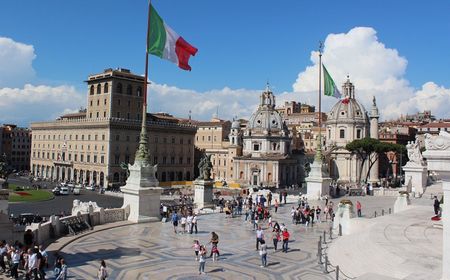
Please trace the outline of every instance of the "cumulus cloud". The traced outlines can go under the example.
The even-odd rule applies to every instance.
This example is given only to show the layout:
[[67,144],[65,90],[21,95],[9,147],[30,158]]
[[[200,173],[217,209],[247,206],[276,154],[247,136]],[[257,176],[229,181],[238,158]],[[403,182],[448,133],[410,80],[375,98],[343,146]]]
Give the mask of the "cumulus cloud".
[[188,89],[184,89],[164,84],[151,83],[149,86],[149,111],[167,112],[180,117],[187,117],[191,110],[193,119],[208,120],[218,111],[221,119],[232,119],[234,116],[248,118],[257,107],[261,90],[233,89],[226,87],[222,89],[212,90],[204,92],[200,92]]
[[47,120],[54,119],[67,110],[72,111],[76,109],[81,105],[85,105],[84,95],[77,92],[73,86],[63,85],[59,86],[37,85],[30,84],[36,79],[36,73],[32,66],[33,61],[36,57],[33,46],[17,42],[9,38],[0,37],[0,123],[12,123],[27,127],[31,121]]
[[35,58],[34,47],[31,45],[24,44],[5,37],[0,37],[0,87],[20,87],[29,82],[35,78],[35,71],[32,66],[32,62]]
[[[371,97],[376,95],[382,118],[387,119],[398,117],[402,113],[413,113],[426,109],[431,109],[434,114],[441,117],[448,116],[448,112],[439,106],[442,101],[450,99],[449,90],[430,82],[423,85],[422,89],[416,90],[409,85],[409,81],[404,78],[407,62],[406,58],[400,56],[397,50],[385,46],[378,38],[374,29],[369,27],[355,27],[347,33],[329,34],[325,40],[322,61],[329,71],[338,87],[344,83],[348,75],[355,86],[356,96],[366,107],[370,104]],[[282,99],[295,99],[317,105],[318,71],[318,51],[311,51],[311,58],[312,64],[299,74],[293,86],[294,93],[286,93],[282,95]],[[329,111],[336,100],[335,98],[324,96],[323,101],[323,111]],[[428,102],[420,102],[424,98]]]
[[0,88],[0,120],[4,123],[14,123],[26,126],[32,121],[40,121],[56,119],[61,113],[72,112],[77,109],[81,105],[85,105],[85,99],[83,95],[76,91],[74,87],[65,85],[54,87],[43,85],[36,86],[27,84],[22,88]]

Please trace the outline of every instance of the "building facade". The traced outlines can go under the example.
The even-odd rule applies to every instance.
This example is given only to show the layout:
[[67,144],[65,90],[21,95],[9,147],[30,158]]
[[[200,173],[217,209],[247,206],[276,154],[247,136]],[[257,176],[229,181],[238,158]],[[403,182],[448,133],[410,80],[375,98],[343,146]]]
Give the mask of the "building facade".
[[[121,163],[133,163],[136,150],[139,144],[139,138],[142,110],[144,78],[140,76],[133,74],[127,69],[107,69],[102,73],[89,76],[88,80],[87,109],[78,113],[65,115],[54,121],[32,123],[31,128],[33,132],[32,142],[31,171],[34,176],[61,181],[71,181],[102,186],[118,183],[123,184],[127,178],[126,170],[121,168]],[[196,130],[195,126],[179,122],[175,117],[170,119],[156,114],[148,114],[147,119],[150,158],[158,167],[157,177],[160,182],[171,181],[192,180],[194,175],[194,137]]]
[[8,124],[4,124],[0,129],[0,155],[5,155],[8,162],[12,169],[18,171],[25,171],[29,170],[30,163],[31,145],[31,131],[26,128],[17,127],[16,125]]

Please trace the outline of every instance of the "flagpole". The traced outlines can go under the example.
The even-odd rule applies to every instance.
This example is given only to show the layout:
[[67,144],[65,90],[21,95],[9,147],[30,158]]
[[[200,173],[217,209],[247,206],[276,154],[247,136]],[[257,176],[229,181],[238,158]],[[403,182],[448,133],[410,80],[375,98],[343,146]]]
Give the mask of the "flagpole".
[[318,108],[319,112],[318,121],[319,131],[318,140],[315,158],[316,161],[322,161],[322,150],[321,129],[322,125],[321,104],[321,88],[322,62],[321,63],[322,54],[323,44],[320,40],[319,45],[319,77],[318,82],[319,80],[318,100]]
[[148,11],[147,34],[146,38],[145,73],[144,78],[143,99],[142,116],[141,131],[140,136],[139,147],[136,153],[135,160],[138,160],[146,164],[149,164],[149,158],[148,145],[147,147],[148,142],[148,138],[146,126],[147,116],[147,97],[148,75],[148,60],[149,56],[148,52],[150,32],[150,24],[151,4],[151,0],[149,0],[148,5]]

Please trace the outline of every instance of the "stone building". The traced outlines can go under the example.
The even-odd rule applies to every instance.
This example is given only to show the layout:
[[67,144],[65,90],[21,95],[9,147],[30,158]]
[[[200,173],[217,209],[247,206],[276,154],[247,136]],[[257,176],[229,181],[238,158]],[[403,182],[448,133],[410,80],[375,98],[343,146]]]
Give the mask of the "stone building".
[[4,124],[0,129],[0,155],[5,155],[11,168],[17,171],[24,171],[29,170],[30,163],[31,145],[31,131],[26,128],[22,128],[12,124]]
[[296,184],[301,181],[300,174],[300,166],[297,159],[292,156],[292,137],[284,120],[281,115],[275,108],[275,97],[268,87],[260,96],[260,104],[256,112],[251,116],[245,129],[241,132],[238,124],[233,123],[230,137],[231,145],[237,147],[241,144],[239,135],[242,133],[242,155],[239,154],[240,150],[236,150],[236,156],[233,157],[233,176],[234,180],[242,185],[267,186],[282,186]]
[[[31,128],[33,132],[32,143],[31,168],[33,175],[45,178],[106,186],[110,184],[126,182],[126,171],[120,167],[120,163],[132,163],[138,146],[141,121],[142,117],[142,110],[144,77],[131,73],[128,69],[115,69],[107,69],[102,73],[89,76],[88,81],[87,108],[77,113],[62,116],[55,121],[31,123]],[[193,179],[194,169],[194,137],[196,130],[195,126],[188,124],[181,123],[178,119],[159,114],[148,114],[147,121],[147,127],[149,138],[149,151],[153,164],[158,164],[157,177],[159,181],[177,181]]]
[[[329,155],[328,163],[331,178],[343,182],[358,182],[361,166],[361,162],[359,158],[345,149],[346,145],[354,140],[369,137],[378,139],[378,109],[374,98],[370,116],[360,102],[355,98],[355,88],[348,78],[342,87],[343,95],[349,97],[343,100],[340,100],[334,105],[329,113],[326,123],[326,151]],[[370,180],[376,182],[379,180],[378,175],[378,163],[372,167]],[[367,161],[362,170],[362,177],[366,174],[368,166]]]

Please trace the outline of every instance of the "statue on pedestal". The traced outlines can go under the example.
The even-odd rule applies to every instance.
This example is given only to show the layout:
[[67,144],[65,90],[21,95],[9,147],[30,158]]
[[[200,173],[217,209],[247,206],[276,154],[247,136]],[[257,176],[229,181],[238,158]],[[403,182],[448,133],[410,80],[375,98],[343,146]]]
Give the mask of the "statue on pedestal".
[[197,179],[202,180],[210,180],[212,167],[211,159],[211,155],[204,155],[200,162],[198,166],[200,175],[199,176]]

